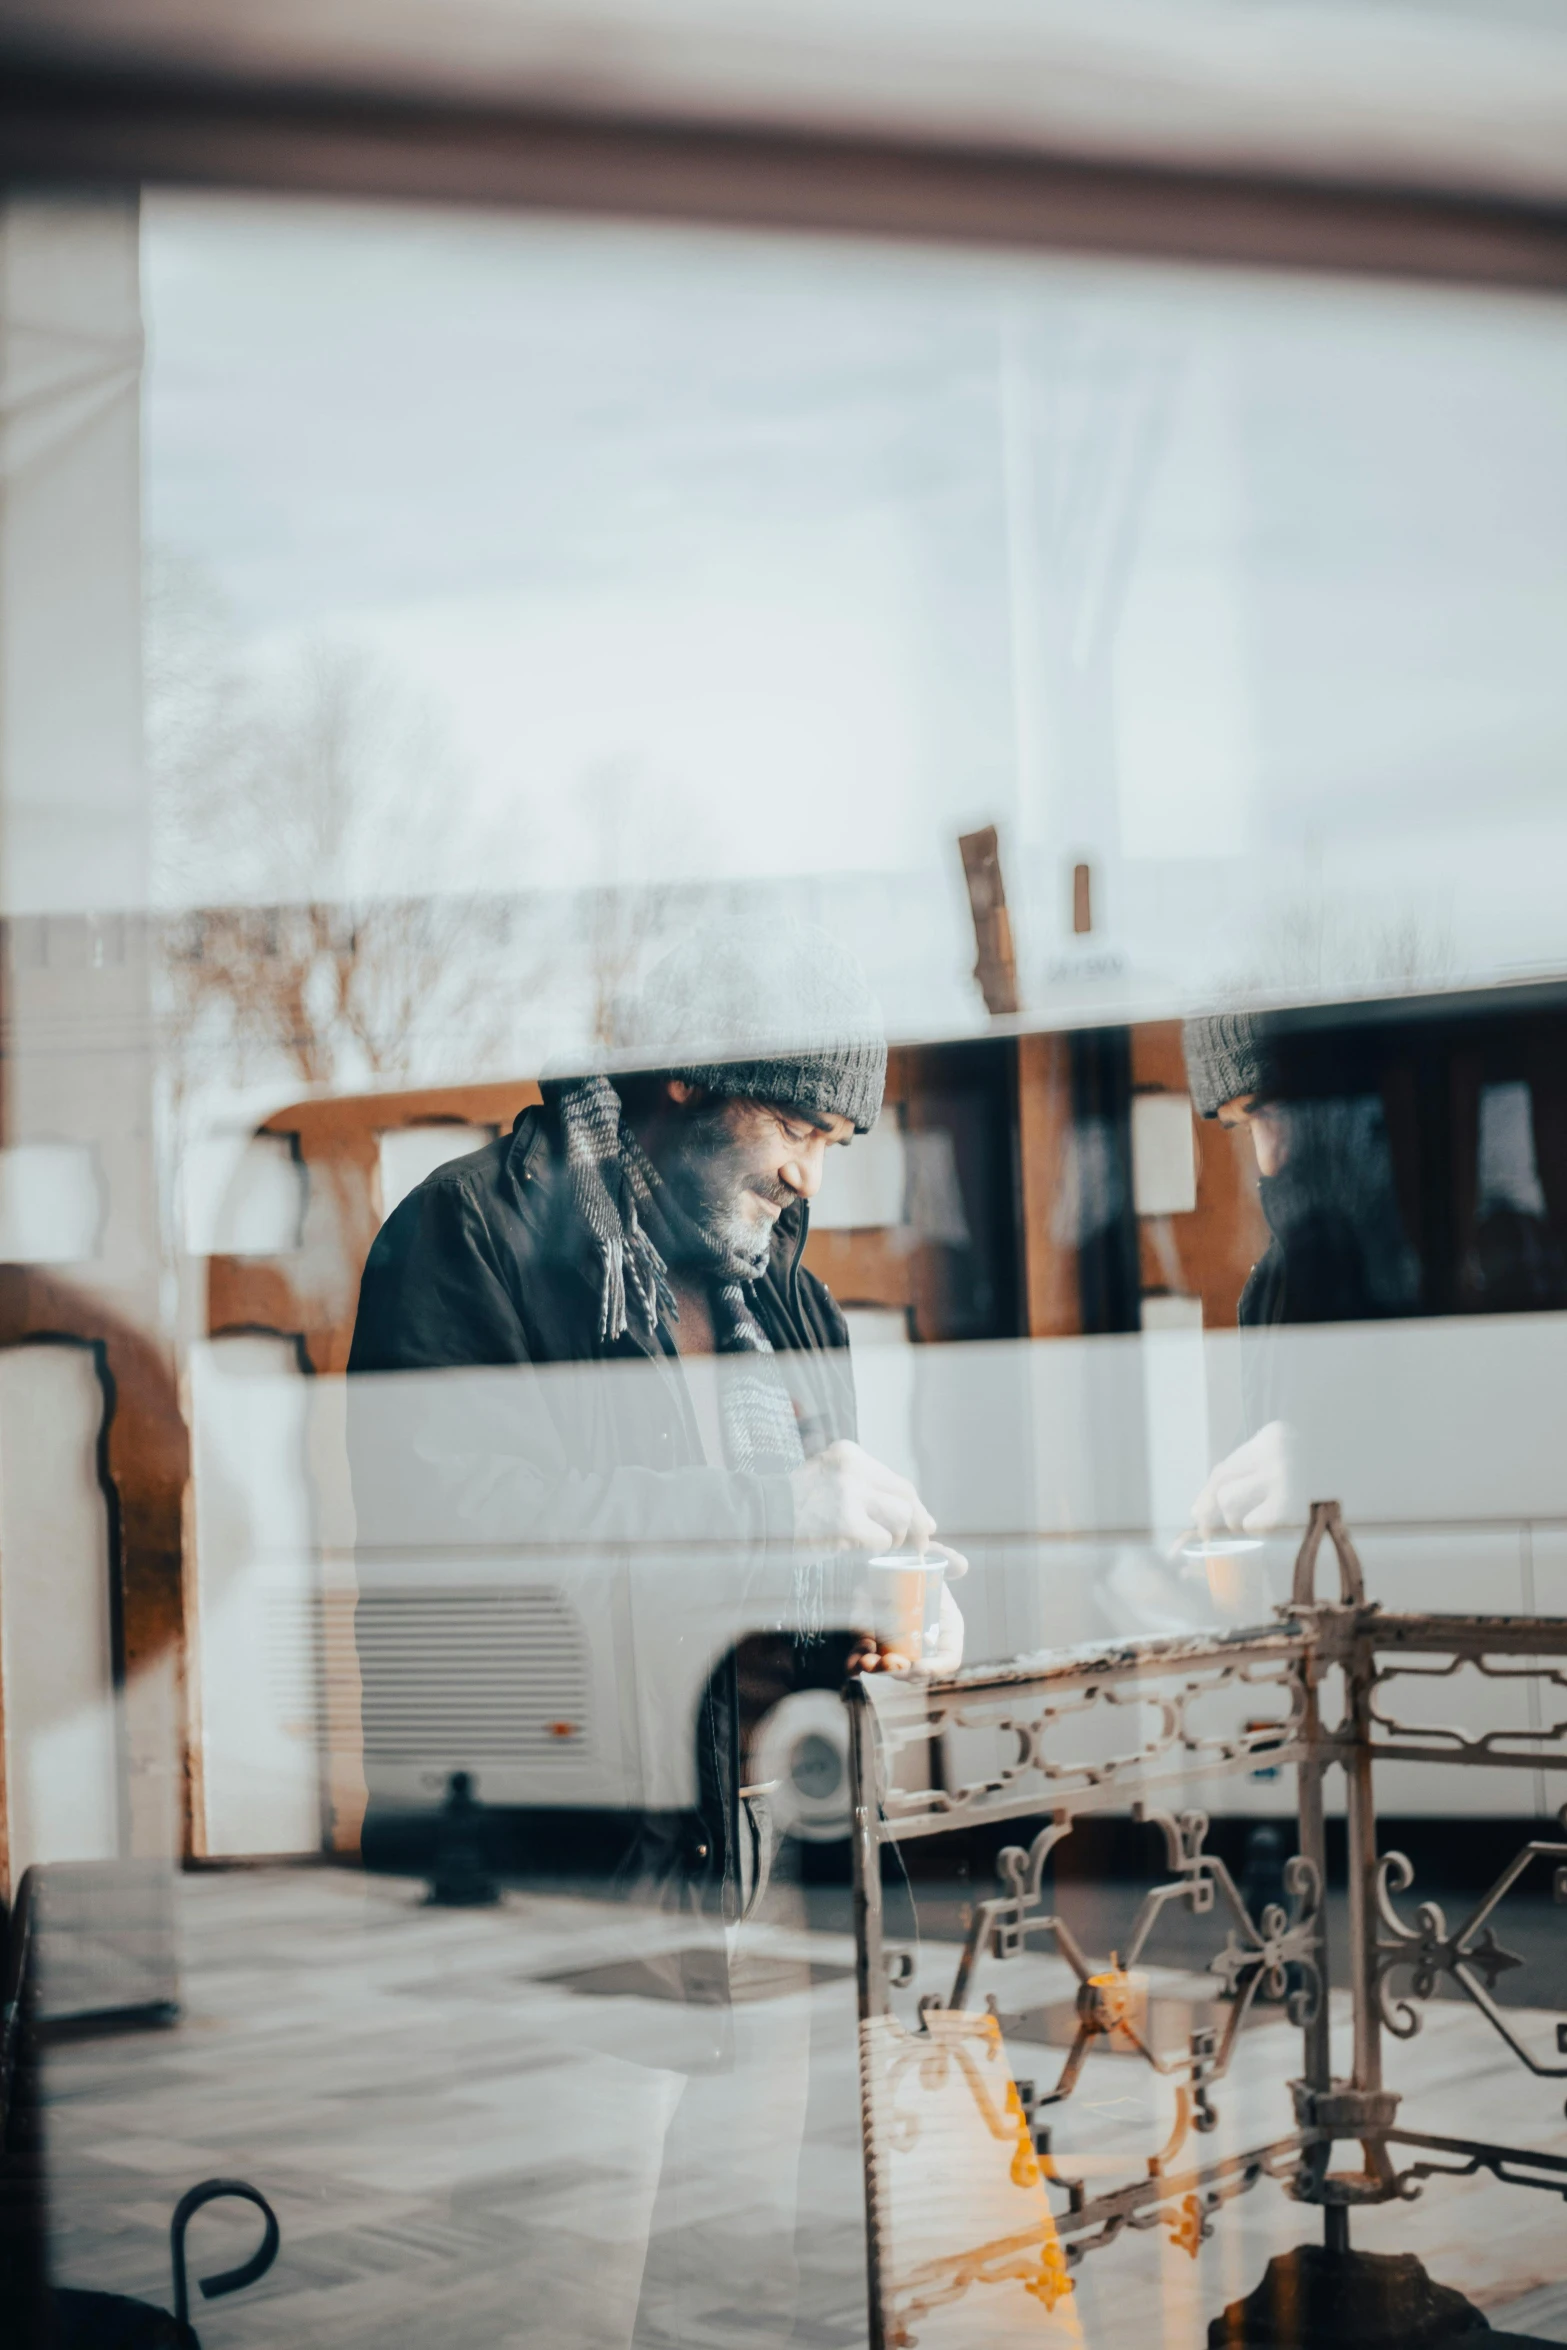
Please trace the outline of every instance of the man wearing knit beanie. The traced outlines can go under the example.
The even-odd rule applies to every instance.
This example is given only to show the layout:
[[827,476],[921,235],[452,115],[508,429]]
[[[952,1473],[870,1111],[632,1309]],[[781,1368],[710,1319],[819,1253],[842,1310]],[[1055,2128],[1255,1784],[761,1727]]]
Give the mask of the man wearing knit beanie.
[[[595,1414],[587,1454],[567,1458],[555,1426],[540,1429],[542,1459],[518,1435],[515,1477],[505,1481],[514,1525],[548,1529],[566,1508],[570,1539],[787,1544],[812,1554],[927,1549],[935,1527],[913,1486],[858,1447],[844,1319],[823,1284],[799,1262],[827,1151],[869,1131],[881,1109],[887,1056],[879,1012],[859,964],[828,934],[793,922],[698,932],[663,958],[625,1020],[628,1067],[545,1081],[543,1106],[523,1111],[509,1135],[432,1173],[386,1220],[365,1267],[349,1369],[356,1374],[477,1365],[726,1357],[720,1425],[699,1429],[675,1379],[659,1382],[665,1408],[624,1425],[627,1415]],[[429,1510],[429,1489],[405,1494],[398,1463],[384,1460],[369,1510],[384,1516],[391,1490],[414,1521]],[[941,1662],[955,1661],[960,1622],[953,1611]],[[889,1662],[870,1641],[865,1662]]]
[[[663,960],[620,1025],[631,1041],[615,1066],[549,1079],[509,1134],[431,1174],[388,1218],[369,1253],[350,1362],[350,1439],[363,1578],[390,1557],[531,1558],[588,1630],[595,1688],[614,1690],[595,1731],[604,1759],[629,1749],[642,1805],[614,1884],[654,1924],[645,1965],[663,1987],[633,2052],[661,2079],[689,2077],[656,2135],[628,2149],[671,2210],[617,2217],[592,2288],[595,2336],[682,2338],[686,2305],[721,2282],[748,2308],[748,2340],[781,2346],[795,2337],[794,2199],[809,2056],[790,2003],[747,2000],[748,1941],[731,1926],[758,1865],[739,1783],[762,1778],[755,1742],[791,1702],[809,1707],[853,1670],[903,1662],[865,1623],[866,1556],[933,1550],[934,1521],[911,1483],[858,1446],[845,1317],[801,1260],[826,1153],[869,1131],[881,1111],[887,1048],[864,973],[831,937],[793,924],[694,935]],[[684,2177],[721,2129],[762,2215],[702,2238],[679,2218]],[[962,1619],[944,1592],[937,1666],[960,1662]],[[367,1720],[384,1716],[372,1652],[362,1659]],[[721,2078],[709,2097],[700,2074],[734,2066],[748,2092]],[[774,1869],[770,1915],[793,1897]],[[628,2125],[615,2116],[616,2161],[627,2160]],[[792,1762],[773,1801],[796,1799]]]

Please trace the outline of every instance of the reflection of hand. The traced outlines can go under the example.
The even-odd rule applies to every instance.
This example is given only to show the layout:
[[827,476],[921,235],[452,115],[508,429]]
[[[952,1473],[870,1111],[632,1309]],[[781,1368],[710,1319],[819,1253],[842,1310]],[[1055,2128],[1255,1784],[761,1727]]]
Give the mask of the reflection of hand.
[[816,1550],[925,1551],[934,1532],[934,1522],[910,1482],[874,1458],[853,1440],[839,1440],[811,1458],[791,1476],[795,1507],[795,1540],[800,1546]]
[[[927,1660],[927,1667],[932,1673],[945,1674],[956,1672],[962,1664],[965,1638],[964,1618],[949,1589],[944,1585],[941,1596],[940,1615],[937,1641]],[[968,1571],[964,1561],[963,1572]]]
[[[937,1644],[926,1660],[924,1670],[938,1675],[956,1672],[962,1664],[965,1635],[964,1619],[951,1593],[944,1584],[941,1597]],[[849,1674],[880,1672],[905,1676],[911,1669],[908,1659],[872,1633],[858,1635],[848,1657]],[[967,1562],[960,1562],[961,1572],[967,1573]]]
[[1294,1498],[1291,1432],[1285,1422],[1275,1420],[1268,1423],[1215,1467],[1192,1506],[1192,1525],[1201,1536],[1227,1531],[1261,1534],[1289,1522],[1299,1514]]

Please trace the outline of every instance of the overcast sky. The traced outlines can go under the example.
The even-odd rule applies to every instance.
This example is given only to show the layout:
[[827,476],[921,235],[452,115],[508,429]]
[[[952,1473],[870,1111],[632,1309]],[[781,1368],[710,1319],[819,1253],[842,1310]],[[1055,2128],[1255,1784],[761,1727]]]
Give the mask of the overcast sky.
[[[1030,953],[1059,957],[1062,870],[1090,854],[1117,953],[1178,987],[1242,962],[1259,904],[1352,899],[1448,927],[1464,970],[1567,957],[1567,333],[1560,305],[1541,300],[1114,264],[1009,260],[791,239],[159,194],[145,204],[147,533],[208,571],[258,663],[321,635],[376,646],[441,715],[479,808],[503,814],[518,886],[625,871],[947,874],[958,829],[993,817],[1004,826]],[[604,839],[604,779],[626,818]]]

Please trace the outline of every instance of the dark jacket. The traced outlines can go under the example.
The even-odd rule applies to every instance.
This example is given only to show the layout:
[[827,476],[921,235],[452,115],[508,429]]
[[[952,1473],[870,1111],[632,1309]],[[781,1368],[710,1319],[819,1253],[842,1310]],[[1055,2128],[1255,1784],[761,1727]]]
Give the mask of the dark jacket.
[[[360,1546],[432,1541],[612,1546],[725,1541],[740,1551],[794,1540],[789,1481],[708,1464],[675,1347],[662,1326],[651,1340],[629,1331],[613,1345],[599,1339],[598,1263],[568,1194],[559,1122],[547,1108],[523,1111],[510,1134],[435,1171],[398,1206],[377,1235],[364,1270],[350,1361],[350,1434]],[[800,1264],[808,1214],[802,1202],[779,1216],[767,1275],[751,1289],[754,1312],[785,1365],[807,1455],[856,1430],[845,1320],[824,1285]],[[580,1363],[612,1365],[600,1379],[518,1381],[517,1369]],[[375,1379],[373,1413],[362,1381],[369,1373],[459,1373],[453,1380],[417,1380],[403,1409],[395,1380]]]
[[[385,1221],[366,1263],[349,1366],[349,1440],[362,1577],[399,1554],[439,1567],[484,1552],[546,1558],[568,1588],[575,1561],[619,1553],[699,1598],[705,1653],[731,1662],[712,1676],[695,1722],[673,1718],[657,1689],[638,1690],[638,1719],[697,1759],[697,1822],[652,1810],[636,1821],[617,1882],[625,1897],[683,1913],[717,1969],[696,1994],[683,1990],[683,1952],[664,1962],[668,1997],[714,2008],[701,2040],[676,2053],[661,2042],[648,2060],[693,2070],[727,2059],[724,1943],[713,1931],[739,1898],[737,1793],[744,1739],[733,1653],[750,1568],[794,1576],[794,1514],[789,1478],[736,1472],[708,1461],[683,1370],[667,1331],[605,1343],[599,1337],[599,1264],[569,1195],[558,1118],[546,1107],[523,1111],[510,1134],[433,1172]],[[751,1289],[752,1308],[782,1361],[808,1454],[856,1430],[845,1321],[825,1287],[800,1264],[808,1219],[802,1202],[779,1216],[767,1275]]]
[[1238,1321],[1247,1338],[1242,1357],[1247,1416],[1252,1433],[1272,1419],[1289,1420],[1307,1459],[1311,1449],[1306,1410],[1292,1383],[1274,1334],[1284,1326],[1371,1321],[1409,1312],[1419,1300],[1420,1268],[1402,1225],[1383,1106],[1375,1095],[1293,1101],[1279,1105],[1288,1122],[1289,1154],[1281,1172],[1259,1180],[1258,1198],[1271,1233],[1270,1245],[1252,1269],[1239,1300]]

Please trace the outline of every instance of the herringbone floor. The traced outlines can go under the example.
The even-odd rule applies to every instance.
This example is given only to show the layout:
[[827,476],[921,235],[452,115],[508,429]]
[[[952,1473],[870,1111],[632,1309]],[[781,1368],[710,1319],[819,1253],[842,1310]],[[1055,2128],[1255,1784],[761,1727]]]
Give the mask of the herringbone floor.
[[[172,2029],[61,2042],[46,2060],[56,2276],[168,2301],[166,2224],[179,2192],[214,2173],[251,2177],[274,2201],[284,2229],[281,2258],[262,2285],[198,2313],[207,2350],[625,2350],[641,2296],[635,2350],[832,2350],[864,2340],[864,2242],[850,1952],[846,1938],[781,1923],[763,1932],[732,2051],[715,2051],[712,2012],[676,2004],[649,1957],[681,1946],[682,1929],[590,1898],[510,1895],[496,1911],[425,1910],[415,1883],[326,1869],[280,1868],[182,1879],[183,2015]],[[1226,2209],[1194,2260],[1159,2232],[1123,2237],[1083,2264],[1075,2300],[1085,2340],[1106,2350],[1200,2350],[1208,2317],[1256,2281],[1268,2254],[1315,2232],[1313,2217],[1267,2183]],[[1355,2240],[1369,2249],[1411,2249],[1504,2322],[1567,2341],[1567,2235],[1558,2198],[1481,2179],[1433,2183],[1419,2201],[1357,2219]],[[1410,2125],[1567,2148],[1559,2084],[1531,2078],[1464,2007],[1434,2005],[1419,2039],[1392,2052]],[[1247,2035],[1207,2152],[1279,2134],[1299,2040],[1275,2019]],[[1084,2075],[1077,2128],[1134,2145],[1153,2085],[1136,2061],[1102,2057]],[[193,2224],[195,2274],[230,2266],[254,2241],[250,2217],[218,2208]],[[1027,1960],[1029,1998],[1054,1995],[1053,1961]],[[951,1946],[926,1945],[919,1979],[939,1986]],[[1526,2018],[1541,2055],[1554,2062],[1554,2017]],[[1018,2049],[1014,2069],[1042,2071],[1050,2052]],[[985,2318],[977,2302],[968,2342],[985,2350]]]

